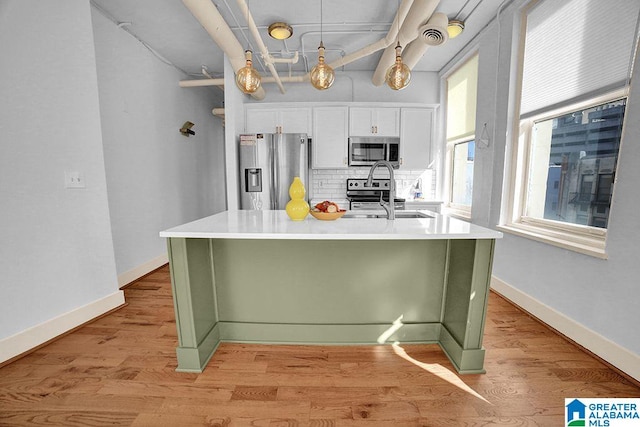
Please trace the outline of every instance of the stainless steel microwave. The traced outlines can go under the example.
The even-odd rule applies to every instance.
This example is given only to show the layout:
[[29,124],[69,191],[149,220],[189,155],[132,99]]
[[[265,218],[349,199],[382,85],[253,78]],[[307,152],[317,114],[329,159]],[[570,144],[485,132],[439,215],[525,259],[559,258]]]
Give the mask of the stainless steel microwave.
[[394,168],[399,168],[399,148],[400,142],[398,137],[349,137],[349,166],[372,166],[376,161],[383,160],[389,161]]

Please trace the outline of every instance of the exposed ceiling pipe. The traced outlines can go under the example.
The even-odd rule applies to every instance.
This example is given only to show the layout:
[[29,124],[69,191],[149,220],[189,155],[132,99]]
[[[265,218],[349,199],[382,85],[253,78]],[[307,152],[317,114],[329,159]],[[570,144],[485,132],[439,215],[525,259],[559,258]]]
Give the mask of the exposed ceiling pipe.
[[[325,36],[330,35],[345,34],[349,35],[362,34],[370,35],[376,33],[384,34],[384,30],[346,30],[328,31],[326,30],[323,32]],[[308,57],[305,45],[305,38],[311,36],[320,35],[320,31],[309,31],[300,35],[300,47],[305,65],[305,70],[309,70]],[[348,56],[356,55],[356,56],[347,62],[349,63],[376,51],[371,51],[367,53],[360,52],[368,48],[368,46],[355,53]],[[347,52],[340,48],[325,48],[325,53],[332,52],[338,52],[341,58],[347,57]],[[317,54],[317,47],[310,51],[315,57]],[[341,68],[344,64],[339,63],[338,60],[333,63],[341,65],[337,66]],[[336,69],[332,64],[327,64]],[[413,2],[413,0],[407,0],[405,1]]]
[[218,78],[216,79],[204,79],[188,80],[184,80],[179,82],[179,87],[185,88],[192,87],[216,86],[224,86],[224,78]]
[[357,51],[347,55],[329,64],[329,66],[335,69],[339,68],[345,65],[367,56],[380,50],[386,48],[395,42],[400,28],[403,24],[415,0],[402,0],[390,29],[385,37]]
[[[299,75],[297,76],[296,76],[279,77],[279,80],[286,83],[298,83],[306,81],[309,81],[309,76],[307,75]],[[263,82],[268,83],[272,83],[276,82],[275,78],[271,77],[265,77],[264,79],[263,77]]]
[[276,63],[286,63],[293,64],[297,63],[299,59],[299,55],[298,51],[295,51],[293,57],[291,58],[279,58],[273,57],[270,53],[268,59],[266,59],[267,62]]
[[[206,65],[202,65],[202,74],[209,79],[214,79],[214,77],[209,73],[207,68]],[[217,86],[220,90],[224,91],[224,86],[223,84],[221,85],[217,85]]]
[[[207,79],[185,80],[179,82],[179,86],[183,88],[196,87],[216,86],[220,86],[224,85],[224,78],[218,78],[216,79]],[[298,83],[310,80],[308,75],[297,75],[299,76],[279,77],[278,81],[286,83]],[[276,83],[276,79],[273,77],[262,77],[262,83]]]
[[437,46],[445,43],[448,39],[447,24],[448,26],[448,16],[442,13],[438,12],[433,14],[427,23],[419,29],[419,36],[404,49],[402,54],[403,62],[412,70],[418,62],[423,56],[426,50],[431,46]]
[[[406,46],[418,37],[418,30],[423,22],[425,22],[431,17],[439,3],[439,0],[414,0],[410,10],[401,26],[397,39],[402,46]],[[384,83],[387,69],[391,66],[395,59],[395,45],[392,44],[387,47],[382,55],[372,78],[372,81],[375,86],[380,86]]]
[[[333,69],[338,68],[374,53],[389,46],[395,42],[398,34],[399,28],[405,20],[408,13],[414,0],[402,0],[390,29],[385,37],[357,51],[347,55],[329,64]],[[184,88],[193,87],[215,86],[224,84],[224,79],[210,79],[184,80],[179,82],[179,86]],[[280,82],[293,83],[307,82],[310,80],[309,73],[304,75],[285,77],[279,77]],[[298,56],[297,50],[294,56],[291,60],[275,60],[272,62],[297,62]],[[262,83],[271,83],[276,82],[275,78],[262,77]]]
[[[393,57],[395,59],[395,44],[399,37],[401,42],[408,37],[417,38],[419,25],[432,15],[440,0],[402,0],[388,33],[385,37],[357,51],[347,55],[329,64],[333,69],[338,68],[383,49],[391,49]],[[310,81],[309,74],[285,77],[279,77],[276,72],[275,77],[262,77],[262,83],[277,83],[283,91],[282,83],[297,83]],[[200,79],[198,80],[184,80],[179,82],[180,88],[224,85],[224,79]],[[264,61],[268,64],[278,62],[297,62],[298,52],[292,59],[275,59],[269,53],[264,47],[267,56]],[[249,13],[249,28],[254,27],[257,33],[257,26]],[[245,0],[237,0],[241,8],[246,7]],[[210,1],[208,0],[183,0],[184,3],[193,2]],[[242,66],[244,66],[244,50],[240,47],[242,54]],[[384,83],[385,66],[381,84]],[[226,52],[225,47],[219,44],[222,49]],[[257,42],[263,44],[261,38]]]
[[237,0],[237,3],[246,19],[248,27],[252,34],[254,39],[257,44],[263,58],[271,74],[280,88],[281,93],[287,93],[273,64],[273,59],[269,53],[259,33],[258,29],[248,8],[245,0]]
[[[244,50],[235,36],[216,8],[210,0],[183,0],[184,5],[186,6],[207,32],[218,46],[221,48],[228,58],[235,72],[245,66],[245,61]],[[263,100],[266,94],[264,88],[260,87],[256,92],[250,94],[254,99]]]
[[223,121],[223,127],[225,124],[225,111],[224,107],[220,108],[213,108],[212,110],[212,114],[217,117],[221,118]]
[[430,46],[424,43],[418,39],[410,42],[402,52],[402,59],[404,64],[411,70],[414,68],[417,63],[423,56],[426,51]]

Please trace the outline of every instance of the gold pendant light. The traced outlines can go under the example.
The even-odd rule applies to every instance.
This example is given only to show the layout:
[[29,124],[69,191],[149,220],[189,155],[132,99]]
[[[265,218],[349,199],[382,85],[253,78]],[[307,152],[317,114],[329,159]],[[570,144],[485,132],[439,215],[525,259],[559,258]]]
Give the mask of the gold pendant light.
[[[248,47],[245,53],[246,62],[244,67],[238,70],[236,74],[236,84],[243,93],[250,94],[258,90],[261,84],[261,76],[252,65],[252,52]],[[246,22],[249,23],[249,4],[247,0]]]
[[[390,88],[394,90],[400,90],[404,88],[409,84],[411,77],[411,73],[409,67],[402,62],[401,52],[402,48],[400,44],[399,37],[400,33],[399,28],[400,27],[399,20],[399,13],[396,11],[396,16],[398,31],[398,37],[397,44],[395,48],[396,54],[395,62],[387,71],[385,81]],[[399,12],[400,3],[399,0],[397,3]]]
[[400,90],[404,88],[409,84],[411,77],[411,73],[409,67],[402,62],[401,51],[402,49],[398,41],[396,48],[396,57],[395,62],[388,70],[386,76],[386,82],[389,87],[394,90]]
[[253,68],[252,63],[252,54],[251,50],[246,50],[245,53],[246,63],[245,67],[241,68],[236,75],[236,83],[239,89],[245,93],[249,94],[254,92],[260,87],[261,83],[261,77],[259,73]]
[[312,85],[319,90],[326,90],[333,84],[335,77],[335,72],[330,66],[325,63],[325,50],[322,39],[322,29],[323,25],[322,18],[322,0],[321,1],[321,40],[318,49],[318,64],[313,67],[310,73],[310,80]]
[[324,90],[329,88],[333,84],[335,77],[335,73],[333,69],[328,65],[325,62],[324,52],[325,50],[322,40],[318,49],[318,64],[313,67],[310,73],[310,79],[312,84],[316,89],[320,90]]

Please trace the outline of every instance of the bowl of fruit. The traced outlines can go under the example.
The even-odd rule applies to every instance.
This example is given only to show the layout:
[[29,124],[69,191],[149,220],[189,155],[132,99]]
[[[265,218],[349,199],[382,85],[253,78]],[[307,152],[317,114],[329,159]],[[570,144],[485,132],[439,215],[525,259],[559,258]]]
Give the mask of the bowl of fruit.
[[334,220],[339,218],[343,216],[346,212],[346,210],[340,208],[336,203],[326,200],[317,204],[311,208],[309,213],[315,218],[321,220]]

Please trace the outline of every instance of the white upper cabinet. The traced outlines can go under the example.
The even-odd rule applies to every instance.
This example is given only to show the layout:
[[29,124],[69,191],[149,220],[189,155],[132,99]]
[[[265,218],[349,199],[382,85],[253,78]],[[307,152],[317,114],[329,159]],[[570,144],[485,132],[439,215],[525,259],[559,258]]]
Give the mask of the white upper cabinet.
[[368,136],[391,137],[398,137],[400,134],[400,109],[392,107],[351,107],[349,110],[349,136]]
[[350,136],[371,137],[394,137],[400,139],[400,169],[409,170],[424,170],[430,165],[431,158],[435,109],[427,106],[383,107],[362,105],[352,106],[347,103],[340,104],[328,103],[315,106],[309,102],[303,105],[280,107],[274,104],[266,105],[252,104],[245,106],[245,133],[305,133],[312,138],[311,149],[311,167],[315,169],[348,169],[348,140]]
[[329,106],[325,107],[313,107],[313,123],[312,156],[312,168],[327,168],[332,169],[347,168],[348,126],[348,107],[334,106]]
[[400,159],[400,169],[426,169],[431,161],[431,154],[433,134],[434,109],[430,108],[401,108],[401,115]]
[[296,108],[266,108],[258,106],[246,107],[246,124],[245,128],[247,133],[305,133],[310,136],[312,131],[311,120],[311,108],[306,107]]

